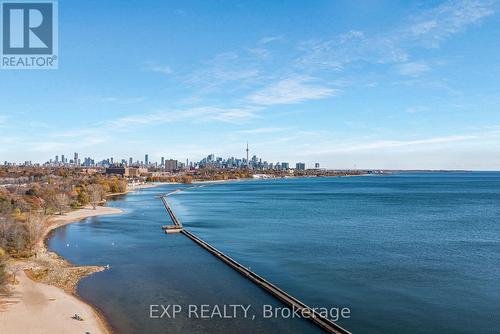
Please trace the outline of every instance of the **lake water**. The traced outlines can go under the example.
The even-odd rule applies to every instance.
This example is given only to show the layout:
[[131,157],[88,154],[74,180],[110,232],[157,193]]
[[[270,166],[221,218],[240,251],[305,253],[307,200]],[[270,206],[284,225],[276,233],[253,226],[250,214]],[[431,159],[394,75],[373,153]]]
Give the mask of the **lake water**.
[[[168,197],[173,209],[186,228],[246,266],[311,306],[322,307],[350,307],[352,317],[340,321],[341,325],[355,333],[493,333],[500,325],[500,173],[410,173],[385,176],[334,178],[287,179],[223,183],[188,189]],[[142,190],[113,200],[109,205],[125,209],[124,215],[95,217],[57,229],[49,240],[49,248],[78,264],[111,264],[111,269],[82,280],[78,287],[79,294],[102,311],[119,333],[259,333],[312,333],[320,331],[305,320],[262,319],[260,312],[263,304],[282,306],[271,297],[182,235],[164,235],[159,227],[170,222],[158,195],[180,187],[172,185]],[[189,319],[183,313],[175,319],[149,319],[149,304],[220,304],[251,304],[256,319]]]

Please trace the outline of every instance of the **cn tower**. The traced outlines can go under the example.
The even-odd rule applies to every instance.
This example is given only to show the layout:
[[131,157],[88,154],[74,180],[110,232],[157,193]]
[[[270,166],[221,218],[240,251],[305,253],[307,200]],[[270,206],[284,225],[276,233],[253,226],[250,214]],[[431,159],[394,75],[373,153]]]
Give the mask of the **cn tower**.
[[247,170],[249,167],[249,152],[248,141],[247,144],[246,150],[247,166]]

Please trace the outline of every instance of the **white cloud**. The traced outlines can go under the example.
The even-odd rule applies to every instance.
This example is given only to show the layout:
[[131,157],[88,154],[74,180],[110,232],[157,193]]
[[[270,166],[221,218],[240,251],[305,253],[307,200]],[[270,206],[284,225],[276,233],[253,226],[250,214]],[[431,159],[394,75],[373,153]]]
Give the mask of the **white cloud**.
[[170,75],[173,71],[170,66],[166,65],[162,65],[154,64],[149,63],[146,67],[146,70],[150,71],[155,72],[161,73],[166,75]]
[[420,12],[413,18],[406,18],[398,28],[387,32],[371,36],[359,31],[351,31],[328,39],[312,40],[303,43],[298,47],[303,54],[297,61],[297,65],[304,68],[314,67],[320,69],[326,68],[334,70],[343,70],[346,65],[357,62],[366,62],[378,64],[407,62],[410,57],[409,53],[414,47],[436,48],[445,40],[455,34],[465,30],[468,26],[478,23],[484,18],[494,14],[491,1],[467,0],[461,1],[449,1],[431,9]]
[[145,101],[148,98],[140,96],[132,97],[109,96],[105,96],[96,95],[92,96],[88,96],[84,97],[78,99],[79,102],[92,103],[111,103],[115,104],[126,105],[138,103]]
[[281,132],[286,130],[289,128],[270,127],[261,127],[263,128],[258,128],[243,130],[237,131],[238,133],[245,134],[257,134],[272,133]]
[[103,101],[106,102],[121,104],[133,104],[142,102],[146,100],[146,98],[144,97],[107,97],[103,98]]
[[6,136],[4,135],[0,137],[0,150],[5,151],[7,151],[8,147],[10,149],[12,148],[8,146],[12,144],[19,143],[20,138],[16,137],[12,136],[13,137]]
[[430,21],[425,21],[416,23],[408,28],[408,29],[412,35],[416,36],[420,36],[425,34],[428,33],[434,29],[438,28],[439,26],[436,20],[428,20]]
[[172,111],[156,111],[154,112],[131,115],[119,118],[115,120],[110,121],[109,124],[114,128],[118,129],[122,129],[155,123],[159,123],[161,124],[175,121],[180,117]]
[[214,107],[210,106],[208,107],[196,107],[184,109],[159,110],[148,113],[144,113],[126,116],[109,122],[109,125],[117,129],[131,128],[142,125],[171,123],[186,120],[194,122],[217,121],[232,123],[238,123],[256,117],[256,113],[260,112],[260,108],[254,107],[228,108]]
[[492,15],[494,12],[491,1],[471,0],[462,0],[458,1],[448,1],[432,9],[425,11],[412,20],[409,26],[403,29],[400,33],[403,39],[413,40],[419,42],[428,47],[439,47],[440,42],[448,38],[452,35],[461,32],[468,26],[476,23],[485,17]]
[[369,142],[350,144],[335,144],[333,148],[314,152],[314,154],[323,153],[321,154],[338,153],[344,153],[360,151],[374,151],[397,148],[420,147],[427,149],[431,145],[474,140],[478,139],[480,137],[473,135],[457,135],[453,136],[435,137],[413,140],[378,140]]
[[330,39],[312,40],[304,42],[299,45],[299,50],[303,53],[297,60],[297,66],[306,69],[329,69],[338,71],[343,69],[349,64],[358,62],[381,63],[394,63],[406,61],[409,57],[406,51],[399,47],[392,36],[366,36],[363,32],[357,31],[351,31],[346,33],[338,35]]
[[55,141],[47,141],[25,142],[28,151],[33,152],[48,152],[50,153],[67,150],[73,151],[73,150],[91,147],[107,142],[110,138],[103,136],[95,136],[93,137],[85,137],[83,141],[82,138],[74,138],[74,140],[70,140],[66,139],[63,141],[59,140]]
[[430,71],[430,67],[426,64],[421,62],[407,62],[409,63],[405,63],[398,65],[399,73],[403,75],[412,76],[418,76],[426,72]]
[[235,89],[256,81],[260,79],[261,75],[258,65],[254,63],[255,58],[253,54],[249,60],[249,53],[247,49],[247,57],[243,57],[237,52],[227,52],[219,54],[203,64],[202,68],[191,73],[188,77],[184,79],[185,83],[191,86],[193,85],[197,86],[197,92],[211,92],[215,89],[222,87],[225,91]]
[[218,108],[210,107],[208,108],[202,108],[202,113],[201,120],[205,121],[209,121],[214,120],[231,123],[237,123],[251,119],[256,117],[256,113],[261,109],[248,107],[242,108]]
[[88,125],[84,127],[80,128],[61,131],[51,132],[48,136],[52,138],[59,138],[57,139],[64,138],[64,139],[71,138],[75,138],[79,139],[83,138],[87,139],[88,138],[102,137],[106,136],[106,129],[107,125],[99,124],[95,125]]
[[295,76],[280,80],[256,92],[248,97],[248,100],[252,103],[260,105],[293,104],[310,100],[326,98],[334,95],[337,91],[328,87],[314,83],[315,79],[305,76]]
[[414,114],[423,112],[428,111],[428,108],[423,106],[413,106],[415,107],[410,107],[405,110],[406,113]]
[[281,36],[267,36],[260,39],[257,44],[259,45],[263,45],[276,41],[283,39],[283,37]]
[[251,54],[255,56],[260,59],[265,59],[269,58],[271,53],[270,52],[268,49],[259,47],[255,47],[257,48],[246,48],[246,51]]

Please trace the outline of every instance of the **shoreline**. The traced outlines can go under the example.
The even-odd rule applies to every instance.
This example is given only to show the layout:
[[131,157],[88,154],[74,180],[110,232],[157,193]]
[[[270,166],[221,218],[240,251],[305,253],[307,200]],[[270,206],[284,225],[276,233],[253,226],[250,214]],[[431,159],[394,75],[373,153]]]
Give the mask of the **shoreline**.
[[[53,215],[48,218],[43,232],[35,246],[31,257],[19,259],[10,259],[7,264],[7,270],[13,277],[8,284],[9,292],[0,296],[0,332],[13,333],[59,333],[88,332],[94,334],[112,334],[113,330],[103,313],[94,305],[77,294],[76,288],[80,280],[95,273],[107,270],[102,266],[78,266],[56,253],[49,250],[47,242],[51,232],[58,228],[96,216],[124,213],[122,209],[98,205],[95,210],[86,205],[86,207],[70,211],[62,215]],[[183,183],[161,182],[130,185],[125,192],[106,194],[106,198],[125,195],[138,190],[153,188],[164,185]],[[70,318],[75,315],[82,317],[85,321],[80,321]],[[230,180],[213,181],[195,183],[214,183],[225,182]]]
[[[80,279],[106,269],[101,266],[76,266],[56,253],[48,250],[47,245],[47,240],[51,232],[57,228],[95,216],[115,214],[122,214],[123,210],[111,207],[99,206],[95,210],[89,207],[78,209],[61,216],[53,216],[48,219],[48,223],[34,250],[35,255],[26,259],[10,259],[7,264],[7,271],[13,275],[13,279],[8,284],[9,292],[2,297],[2,304],[0,304],[0,332],[14,333],[85,332],[109,334],[113,332],[109,324],[102,313],[94,306],[80,297],[76,292],[76,287]],[[25,319],[41,319],[36,323],[35,332],[32,322]],[[71,318],[75,315],[82,317],[85,321],[78,321]]]
[[[48,250],[47,241],[52,231],[60,227],[92,217],[106,215],[123,213],[122,209],[98,205],[95,210],[88,206],[68,212],[64,215],[54,215],[48,218],[47,225],[34,249],[34,256],[24,259],[10,259],[7,264],[7,271],[14,275],[14,281],[9,282],[10,293],[0,296],[0,332],[33,333],[31,322],[24,320],[37,318],[42,319],[36,325],[35,333],[58,332],[82,332],[110,334],[114,332],[103,312],[77,294],[76,287],[80,280],[95,273],[106,270],[104,266],[78,266],[56,253]],[[155,182],[130,186],[125,192],[107,194],[106,197],[125,195],[138,190],[158,187],[163,185],[188,184],[172,182]],[[201,187],[205,185],[234,182],[268,180],[278,178],[242,178],[223,180],[196,180],[192,182],[194,187]],[[76,314],[83,316],[84,321],[76,321],[70,317]],[[39,297],[36,301],[24,295],[31,296],[35,295]],[[67,313],[65,318],[60,316]],[[84,330],[81,326],[88,326]],[[45,307],[36,308],[41,305]],[[293,176],[288,178],[298,178]]]

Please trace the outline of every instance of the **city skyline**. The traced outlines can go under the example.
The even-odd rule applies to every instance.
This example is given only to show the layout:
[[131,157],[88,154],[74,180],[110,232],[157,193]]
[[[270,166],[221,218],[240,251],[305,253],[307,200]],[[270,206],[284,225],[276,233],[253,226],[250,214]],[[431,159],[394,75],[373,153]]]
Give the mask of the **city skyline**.
[[[286,161],[277,161],[273,162],[261,159],[255,153],[250,159],[249,154],[250,150],[248,142],[245,151],[246,157],[239,158],[234,155],[224,158],[212,153],[199,160],[190,160],[187,158],[185,163],[177,159],[170,157],[161,156],[157,159],[150,160],[148,153],[144,154],[144,159],[142,160],[131,157],[125,158],[109,156],[102,159],[97,159],[89,155],[84,155],[82,160],[78,152],[74,152],[72,160],[66,154],[56,155],[44,162],[40,161],[25,160],[24,162],[4,161],[2,166],[22,166],[61,167],[102,167],[117,166],[140,167],[163,168],[169,170],[175,170],[187,168],[193,168],[216,167],[214,168],[242,169],[246,168],[263,170],[272,169],[290,169],[290,163]],[[306,164],[297,160],[294,167],[299,170],[306,170]],[[320,162],[314,163],[314,169],[320,169]]]
[[337,169],[436,169],[500,170],[500,116],[498,112],[500,77],[500,48],[497,42],[500,35],[499,2],[489,0],[414,2],[375,1],[363,2],[320,0],[306,3],[223,1],[213,3],[137,2],[73,3],[59,2],[59,70],[0,71],[0,161],[43,161],[59,152],[105,158],[111,153],[120,159],[143,156],[146,149],[152,160],[167,154],[181,161],[200,159],[209,151],[223,157],[235,155],[249,140],[254,151],[275,161],[291,161]]

